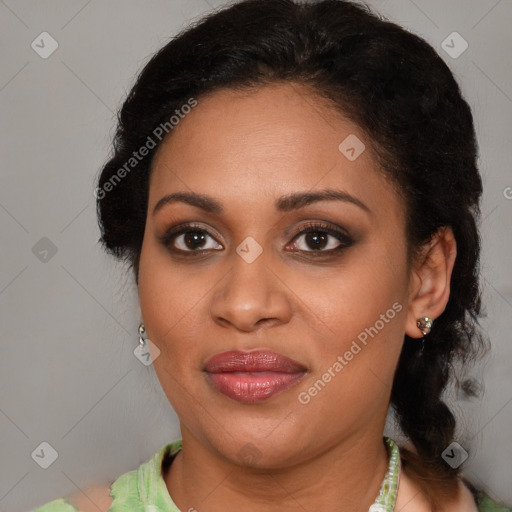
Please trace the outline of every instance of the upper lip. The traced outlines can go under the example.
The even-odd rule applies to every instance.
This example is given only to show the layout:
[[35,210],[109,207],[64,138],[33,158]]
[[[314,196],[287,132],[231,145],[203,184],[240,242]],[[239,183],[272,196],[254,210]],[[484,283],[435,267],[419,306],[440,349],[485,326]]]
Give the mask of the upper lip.
[[306,367],[294,360],[270,350],[255,350],[250,352],[238,351],[229,351],[220,353],[213,356],[205,363],[204,369],[210,373],[241,372],[265,372],[295,373],[305,371]]

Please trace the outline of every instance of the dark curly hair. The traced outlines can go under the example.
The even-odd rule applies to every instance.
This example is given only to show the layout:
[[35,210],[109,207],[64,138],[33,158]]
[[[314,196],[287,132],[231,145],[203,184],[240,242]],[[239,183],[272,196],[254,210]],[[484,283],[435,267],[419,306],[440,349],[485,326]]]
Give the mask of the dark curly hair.
[[[107,251],[130,264],[138,284],[138,269],[146,216],[151,161],[163,138],[154,136],[160,126],[169,126],[169,119],[191,102],[219,89],[256,88],[276,82],[296,83],[309,88],[365,131],[374,154],[399,191],[406,205],[408,252],[410,258],[444,226],[451,226],[457,242],[457,256],[451,280],[451,295],[445,311],[437,319],[421,353],[420,343],[405,339],[391,391],[391,403],[403,433],[411,440],[417,453],[404,450],[404,456],[435,510],[437,502],[455,493],[458,471],[450,467],[440,456],[455,436],[455,417],[441,398],[459,362],[461,367],[474,358],[484,341],[477,324],[481,311],[479,280],[480,240],[477,225],[482,184],[477,165],[477,145],[471,110],[448,66],[426,41],[372,11],[368,6],[345,0],[298,1],[290,0],[244,0],[212,13],[174,37],[148,61],[120,110],[112,155],[100,173],[96,197],[102,244]],[[134,153],[144,146],[146,157],[134,159]]]

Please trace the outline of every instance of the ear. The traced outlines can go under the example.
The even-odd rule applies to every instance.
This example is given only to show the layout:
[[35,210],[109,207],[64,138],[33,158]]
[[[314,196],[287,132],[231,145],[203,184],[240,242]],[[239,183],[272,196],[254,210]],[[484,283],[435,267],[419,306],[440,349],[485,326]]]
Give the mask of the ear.
[[455,239],[451,227],[441,227],[431,240],[422,247],[411,268],[408,314],[405,327],[405,333],[412,338],[420,338],[424,336],[417,325],[418,319],[426,316],[434,320],[442,314],[448,302],[450,294],[450,281],[457,252]]

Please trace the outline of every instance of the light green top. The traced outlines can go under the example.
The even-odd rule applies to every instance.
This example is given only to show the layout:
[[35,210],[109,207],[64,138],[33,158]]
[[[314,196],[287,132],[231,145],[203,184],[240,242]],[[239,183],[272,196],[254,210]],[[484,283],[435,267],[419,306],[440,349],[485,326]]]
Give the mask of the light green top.
[[[123,474],[111,485],[110,496],[114,498],[108,512],[181,512],[170,496],[161,472],[162,462],[165,455],[174,456],[182,447],[182,442],[179,440],[165,445],[157,451],[155,455],[136,469]],[[394,510],[401,466],[398,446],[390,438],[384,438],[389,454],[389,465],[379,492],[373,505],[371,505],[368,512],[393,512]],[[80,512],[64,498],[60,498],[30,512]],[[484,494],[479,494],[478,507],[479,512],[512,512],[512,509],[497,504]],[[195,510],[192,505],[186,512]]]

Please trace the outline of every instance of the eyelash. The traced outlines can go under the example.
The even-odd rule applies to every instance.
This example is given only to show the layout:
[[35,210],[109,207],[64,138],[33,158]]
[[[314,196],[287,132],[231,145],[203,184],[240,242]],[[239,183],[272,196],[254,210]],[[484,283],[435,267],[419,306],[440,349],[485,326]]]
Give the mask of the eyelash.
[[[347,233],[341,230],[334,228],[327,224],[319,222],[309,222],[298,232],[294,234],[292,241],[303,235],[313,232],[318,232],[332,236],[338,240],[341,244],[333,249],[325,250],[298,250],[294,251],[314,257],[331,256],[340,252],[344,249],[353,245],[354,241]],[[176,254],[183,255],[188,254],[191,256],[200,256],[213,249],[184,250],[173,248],[170,243],[180,235],[193,231],[197,231],[201,233],[205,233],[213,239],[212,235],[205,229],[192,223],[186,223],[170,229],[159,238],[160,241],[167,249]]]

